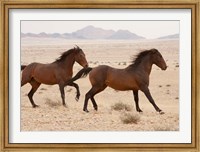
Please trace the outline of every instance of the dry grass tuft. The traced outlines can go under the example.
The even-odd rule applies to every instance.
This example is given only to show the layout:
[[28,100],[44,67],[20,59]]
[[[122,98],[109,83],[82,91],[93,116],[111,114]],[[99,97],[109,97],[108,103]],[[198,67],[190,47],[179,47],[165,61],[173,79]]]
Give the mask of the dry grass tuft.
[[132,109],[133,108],[129,105],[125,104],[121,102],[119,102],[117,103],[112,106],[111,105],[111,109],[115,110],[116,111],[120,111],[124,110],[127,111],[131,111]]
[[180,98],[178,97],[174,98],[177,100]]
[[46,104],[50,107],[54,108],[60,106],[61,104],[59,102],[55,102],[48,98],[46,98],[45,104]]
[[140,120],[140,116],[138,114],[130,113],[127,113],[123,114],[120,118],[124,125],[125,124],[137,124]]

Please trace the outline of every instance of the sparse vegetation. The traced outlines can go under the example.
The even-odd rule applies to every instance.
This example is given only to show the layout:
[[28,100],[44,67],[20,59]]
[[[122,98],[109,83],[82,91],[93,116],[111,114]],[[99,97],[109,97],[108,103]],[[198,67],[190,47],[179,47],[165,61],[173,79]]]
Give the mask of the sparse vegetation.
[[67,92],[71,92],[73,90],[71,88],[67,90]]
[[[141,92],[139,92],[139,103],[143,112],[143,113],[136,112],[134,99],[132,91],[120,91],[108,88],[105,91],[94,97],[98,105],[98,111],[96,112],[93,108],[91,100],[89,100],[88,106],[89,114],[82,111],[86,92],[92,87],[89,81],[89,75],[85,78],[75,81],[80,87],[81,94],[79,102],[75,102],[74,98],[76,97],[76,89],[72,87],[65,87],[66,105],[68,108],[63,107],[58,85],[41,85],[33,98],[36,104],[40,106],[39,108],[32,108],[32,107],[27,96],[32,87],[28,84],[20,88],[21,93],[20,104],[20,130],[23,131],[33,132],[44,131],[79,131],[101,131],[142,132],[157,132],[162,131],[165,133],[169,132],[179,131],[180,121],[179,122],[180,113],[179,80],[179,70],[180,64],[178,60],[180,52],[179,44],[179,40],[163,41],[161,47],[161,41],[134,41],[136,42],[122,40],[112,41],[106,42],[108,41],[95,40],[91,41],[86,39],[80,41],[72,40],[48,39],[36,38],[32,39],[22,38],[21,49],[21,61],[25,66],[31,62],[38,62],[51,63],[58,57],[59,53],[71,48],[75,46],[72,45],[78,44],[84,51],[90,67],[96,67],[99,65],[108,65],[115,68],[122,68],[131,64],[132,64],[132,56],[143,49],[158,48],[162,53],[168,67],[166,71],[162,71],[157,66],[153,65],[150,81],[150,90],[152,91],[152,95],[158,105],[165,113],[164,115],[160,115],[149,102],[145,95]],[[120,110],[114,110],[115,104],[118,104],[120,102],[130,108],[123,108]],[[82,68],[77,62],[73,68],[73,75],[76,75],[78,71]],[[132,115],[137,117],[134,124],[132,118],[127,117],[125,123],[121,120],[126,118],[125,113],[128,115]],[[165,86],[168,84],[172,85],[169,87]],[[123,65],[124,60],[127,65]],[[41,51],[43,50],[51,50],[49,51]],[[99,64],[95,62],[99,60]],[[124,109],[132,109],[129,111]],[[41,52],[43,53],[41,57]]]
[[126,62],[123,62],[123,65],[126,65]]
[[125,104],[121,102],[119,102],[115,104],[111,107],[113,110],[119,111],[123,110],[127,111],[131,111],[132,109],[130,105]]
[[172,85],[168,84],[165,86],[169,87]]
[[137,124],[140,120],[140,116],[138,114],[130,113],[126,113],[124,114],[120,117],[122,122],[125,124]]
[[166,94],[170,94],[170,92],[171,91],[167,90]]
[[166,126],[162,125],[158,125],[154,127],[154,131],[176,131],[179,129],[175,127],[174,126],[166,125],[164,125]]

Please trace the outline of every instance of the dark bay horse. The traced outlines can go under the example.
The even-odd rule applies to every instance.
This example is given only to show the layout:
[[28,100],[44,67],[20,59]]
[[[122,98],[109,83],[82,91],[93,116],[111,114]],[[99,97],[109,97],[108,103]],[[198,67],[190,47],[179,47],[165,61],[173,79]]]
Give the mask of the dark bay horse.
[[162,114],[164,113],[155,103],[151,95],[148,87],[149,85],[149,77],[152,67],[153,63],[159,67],[163,70],[167,70],[167,66],[162,56],[158,50],[156,49],[150,49],[152,50],[147,50],[140,52],[132,62],[133,63],[124,69],[118,69],[105,65],[101,65],[97,67],[93,68],[88,67],[81,70],[70,80],[65,83],[70,83],[80,78],[81,77],[85,76],[89,73],[89,77],[92,87],[86,94],[85,96],[85,100],[83,109],[85,112],[89,112],[87,108],[89,98],[90,99],[91,99],[94,109],[97,111],[98,107],[94,98],[94,96],[98,93],[102,91],[108,86],[116,90],[124,91],[128,90],[132,90],[133,92],[135,102],[136,106],[136,110],[139,112],[143,112],[142,111],[139,106],[139,102],[138,91],[141,90],[146,96],[150,102],[154,107],[156,111]]
[[[25,85],[26,83],[30,83],[32,87],[32,88],[28,94],[29,99],[33,107],[39,106],[35,104],[32,97],[39,87],[41,83],[45,84],[50,85],[58,84],[59,86],[60,91],[63,105],[65,106],[65,94],[64,90],[65,84],[66,81],[72,78],[73,72],[73,66],[75,62],[79,63],[80,65],[84,67],[88,67],[88,63],[85,57],[85,55],[83,51],[77,46],[78,47],[74,48],[62,53],[62,55],[52,63],[48,64],[36,63],[32,63],[26,66],[22,64],[21,69],[23,70],[22,75],[21,86]],[[75,87],[77,91],[76,100],[78,100],[80,95],[79,87],[76,83],[72,82],[67,84],[67,85]]]

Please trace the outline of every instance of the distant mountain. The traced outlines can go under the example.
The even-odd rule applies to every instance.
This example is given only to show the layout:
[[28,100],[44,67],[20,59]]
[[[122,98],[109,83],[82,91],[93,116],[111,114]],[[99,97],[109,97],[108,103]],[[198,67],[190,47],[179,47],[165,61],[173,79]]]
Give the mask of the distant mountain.
[[44,32],[41,33],[36,36],[45,38],[46,36],[46,38],[50,36]]
[[157,38],[160,39],[178,39],[179,38],[179,34],[172,34],[174,35],[169,35]]
[[60,36],[62,35],[58,33],[55,33],[51,34],[51,37],[56,38],[62,37]]
[[56,38],[73,39],[145,39],[144,37],[136,35],[135,33],[131,33],[130,31],[126,30],[120,30],[116,31],[112,30],[107,30],[100,28],[95,27],[90,25],[84,28],[71,33],[66,33],[62,34],[58,33],[48,34],[43,32],[38,34],[30,33],[21,33],[21,37],[30,37],[47,38]]
[[106,39],[144,39],[146,38],[142,37],[130,32],[131,31],[125,30],[119,30],[113,34]]
[[72,36],[73,34],[76,38],[77,36],[79,37],[83,37],[87,39],[104,39],[110,36],[116,32],[112,30],[105,30],[101,28],[97,28],[93,26],[88,26],[82,29],[72,33]]

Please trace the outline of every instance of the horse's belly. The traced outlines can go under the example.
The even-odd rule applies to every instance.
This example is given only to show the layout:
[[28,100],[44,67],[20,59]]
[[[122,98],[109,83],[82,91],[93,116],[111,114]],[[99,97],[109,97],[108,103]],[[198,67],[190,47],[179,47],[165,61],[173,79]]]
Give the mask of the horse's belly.
[[44,77],[37,76],[33,78],[40,83],[42,83],[48,85],[53,85],[57,83],[55,80],[56,79],[51,78],[51,76],[46,77],[48,76]]
[[106,82],[107,86],[108,86],[116,90],[124,91],[129,90],[133,90],[138,88],[135,82],[120,81],[118,80],[119,81],[115,80],[114,81],[112,80],[110,81],[108,81]]

